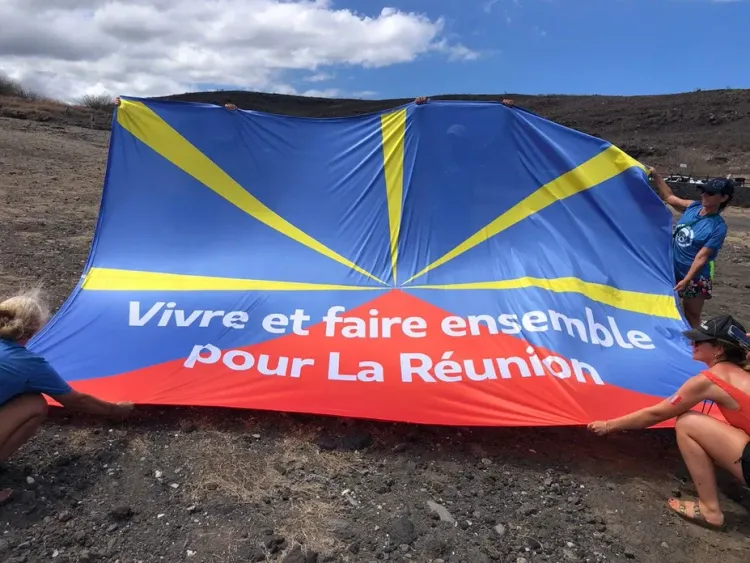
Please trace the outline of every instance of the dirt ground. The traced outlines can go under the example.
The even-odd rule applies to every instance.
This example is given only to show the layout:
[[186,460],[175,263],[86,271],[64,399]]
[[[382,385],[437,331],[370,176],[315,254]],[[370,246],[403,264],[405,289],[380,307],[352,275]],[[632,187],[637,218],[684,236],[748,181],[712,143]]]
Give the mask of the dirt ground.
[[[15,500],[0,508],[0,562],[235,562],[280,561],[284,563],[398,561],[483,563],[488,560],[515,563],[632,561],[662,563],[746,562],[750,560],[750,493],[724,478],[723,495],[730,531],[719,535],[685,523],[664,509],[668,495],[692,492],[670,432],[652,431],[597,438],[580,429],[463,429],[360,422],[321,417],[203,409],[145,409],[125,423],[55,413],[39,434],[0,469],[0,486],[15,489]],[[42,280],[57,308],[74,286],[86,258],[97,214],[105,165],[108,131],[82,128],[54,122],[0,117],[0,296]],[[731,209],[726,213],[731,232],[718,264],[716,293],[706,312],[729,311],[750,324],[750,210]]]
[[[559,123],[610,141],[641,161],[666,173],[689,173],[695,176],[732,174],[750,178],[750,90],[735,90],[702,91],[658,96],[586,96],[552,95],[532,96],[509,93],[481,95],[448,94],[430,97],[437,100],[499,101],[509,97],[519,106]],[[212,91],[170,95],[163,99],[222,105],[231,102],[244,109],[306,117],[335,117],[379,111],[411,102],[414,98],[374,100],[316,98],[242,91]],[[42,100],[30,101],[0,96],[0,116],[49,123],[83,126],[87,128],[108,129],[111,123],[113,106],[98,110],[70,106]],[[431,92],[419,92],[415,94],[429,96]],[[680,164],[687,164],[687,169],[680,168]]]

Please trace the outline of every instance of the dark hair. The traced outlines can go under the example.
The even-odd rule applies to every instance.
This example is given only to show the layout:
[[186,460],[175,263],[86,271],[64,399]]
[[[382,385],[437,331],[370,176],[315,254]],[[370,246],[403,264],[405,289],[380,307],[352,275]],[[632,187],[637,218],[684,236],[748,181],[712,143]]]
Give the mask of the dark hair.
[[729,195],[728,199],[721,203],[719,207],[719,212],[721,212],[729,205],[733,198],[733,194]]
[[724,357],[726,361],[737,365],[743,368],[746,363],[746,356],[747,352],[739,348],[735,347],[725,347],[724,350]]
[[734,364],[740,367],[746,367],[747,362],[746,358],[748,351],[735,344],[729,342],[722,339],[717,339],[713,341],[713,344],[723,347],[723,357],[724,361]]
[[730,178],[713,178],[707,184],[712,187],[713,190],[717,190],[715,193],[728,196],[727,200],[726,200],[719,205],[719,212],[723,211],[730,203],[733,199],[735,188],[735,182]]

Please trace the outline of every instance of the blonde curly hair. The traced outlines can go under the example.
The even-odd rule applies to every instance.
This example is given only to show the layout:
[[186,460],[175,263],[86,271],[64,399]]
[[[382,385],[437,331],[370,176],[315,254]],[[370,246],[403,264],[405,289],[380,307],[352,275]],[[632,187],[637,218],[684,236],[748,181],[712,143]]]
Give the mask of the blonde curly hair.
[[30,338],[42,328],[49,318],[50,314],[49,308],[42,296],[41,289],[35,288],[0,302],[0,338],[13,341],[18,341]]

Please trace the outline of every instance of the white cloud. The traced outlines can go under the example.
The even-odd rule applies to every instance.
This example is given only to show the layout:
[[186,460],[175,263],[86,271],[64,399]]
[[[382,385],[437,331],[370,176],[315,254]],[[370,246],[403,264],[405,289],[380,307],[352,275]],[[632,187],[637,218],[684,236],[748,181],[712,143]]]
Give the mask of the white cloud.
[[483,8],[483,10],[487,13],[491,13],[493,6],[500,0],[488,0],[484,3]]
[[289,83],[289,71],[313,72],[307,81],[327,81],[331,65],[349,65],[372,68],[410,62],[422,55],[433,53],[455,60],[469,60],[477,57],[473,50],[445,38],[443,20],[386,7],[378,15],[368,16],[334,6],[331,0],[0,0],[0,69],[33,90],[61,99],[72,100],[87,94],[134,95],[139,96],[162,95],[198,89],[212,83],[218,87],[297,92]]
[[493,9],[496,4],[501,3],[505,5],[512,4],[516,8],[522,7],[521,0],[486,0],[482,6],[483,11],[487,13],[491,13]]
[[329,98],[333,98],[340,97],[342,94],[341,90],[336,88],[328,88],[326,89],[310,89],[300,93],[300,95],[312,97]]
[[317,73],[309,76],[304,79],[307,82],[323,82],[333,80],[336,74],[332,73],[320,72],[322,73]]

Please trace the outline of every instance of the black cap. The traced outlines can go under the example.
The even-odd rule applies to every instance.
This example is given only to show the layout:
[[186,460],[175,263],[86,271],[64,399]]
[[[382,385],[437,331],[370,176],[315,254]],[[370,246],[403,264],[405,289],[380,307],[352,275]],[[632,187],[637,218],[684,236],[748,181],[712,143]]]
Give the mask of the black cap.
[[734,184],[733,180],[726,178],[715,178],[710,180],[705,184],[699,186],[701,191],[714,195],[719,194],[732,196],[734,193]]
[[720,315],[703,322],[696,328],[682,332],[685,337],[694,342],[700,342],[714,340],[720,340],[726,343],[742,348],[742,343],[735,336],[730,333],[730,328],[735,327],[744,335],[747,331],[742,324],[737,321],[730,315]]

